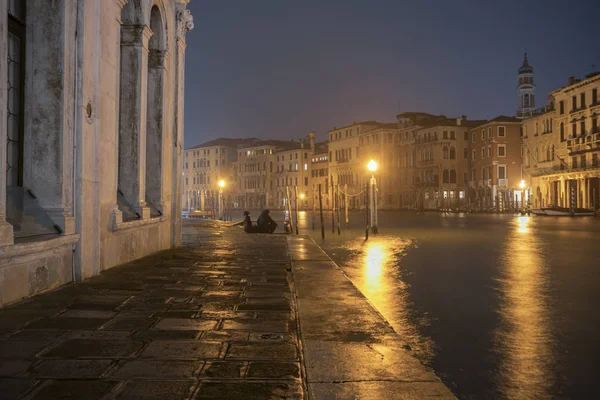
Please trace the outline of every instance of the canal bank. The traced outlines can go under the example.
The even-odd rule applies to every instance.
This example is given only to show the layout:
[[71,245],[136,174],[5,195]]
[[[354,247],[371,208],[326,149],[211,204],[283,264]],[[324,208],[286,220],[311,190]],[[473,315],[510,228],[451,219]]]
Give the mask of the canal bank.
[[456,399],[450,391],[430,369],[422,365],[411,353],[408,346],[383,317],[323,250],[308,236],[287,236],[292,266],[293,281],[296,293],[299,329],[309,394],[311,399],[422,399],[427,398]]

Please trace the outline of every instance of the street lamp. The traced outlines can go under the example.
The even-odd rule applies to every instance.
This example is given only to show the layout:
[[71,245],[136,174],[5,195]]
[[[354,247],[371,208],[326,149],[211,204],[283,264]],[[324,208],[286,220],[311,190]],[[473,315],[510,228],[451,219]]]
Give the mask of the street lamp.
[[223,189],[227,183],[222,179],[218,181],[219,191],[218,207],[219,211],[219,219],[223,219],[223,209],[222,205],[223,197]]
[[524,209],[525,193],[526,184],[525,180],[521,180],[521,181],[519,184],[519,186],[521,190],[521,210],[522,214],[524,213]]
[[367,165],[367,169],[372,173],[370,180],[370,197],[371,219],[371,223],[373,235],[378,233],[378,221],[377,198],[377,193],[376,180],[374,174],[378,168],[378,163],[374,160],[370,160]]

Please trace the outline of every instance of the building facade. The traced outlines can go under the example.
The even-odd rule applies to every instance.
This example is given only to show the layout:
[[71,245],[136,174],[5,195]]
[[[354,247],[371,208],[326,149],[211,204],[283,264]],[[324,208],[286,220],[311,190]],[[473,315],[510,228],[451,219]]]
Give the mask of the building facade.
[[312,202],[305,201],[304,206],[306,208],[312,208],[319,209],[319,185],[321,189],[321,204],[324,209],[329,209],[331,206],[331,201],[329,187],[329,154],[327,141],[315,144],[315,150],[311,158],[310,169],[310,190]]
[[224,192],[225,196],[224,203],[227,207],[235,207],[233,193],[237,193],[236,180],[237,170],[236,172],[238,149],[245,147],[259,141],[255,138],[239,139],[219,138],[185,150],[184,155],[182,180],[183,194],[182,205],[185,210],[194,209],[200,211],[214,211],[218,203],[219,181],[225,182]]
[[46,290],[95,275],[104,270],[180,243],[180,171],[183,137],[183,102],[185,33],[193,27],[192,17],[186,7],[188,0],[94,0],[77,2],[30,0],[0,0],[0,51],[4,60],[0,63],[0,80],[10,83],[0,92],[0,140],[5,146],[0,154],[0,163],[5,169],[0,178],[0,306]]
[[591,73],[581,80],[570,77],[567,86],[555,90],[549,95],[550,101],[548,105],[533,112],[531,117],[523,121],[523,128],[525,153],[524,168],[528,187],[532,197],[532,207],[556,206],[570,207],[572,197],[576,207],[598,209],[600,202],[600,131],[598,121],[600,114],[600,105],[598,93],[600,86],[600,73]]
[[522,158],[523,150],[520,120],[516,117],[498,116],[490,121],[471,129],[468,133],[469,142],[465,155],[470,158],[469,187],[468,193],[471,209],[480,210],[501,209],[508,209],[520,203],[522,191],[520,185],[523,176],[522,165]]

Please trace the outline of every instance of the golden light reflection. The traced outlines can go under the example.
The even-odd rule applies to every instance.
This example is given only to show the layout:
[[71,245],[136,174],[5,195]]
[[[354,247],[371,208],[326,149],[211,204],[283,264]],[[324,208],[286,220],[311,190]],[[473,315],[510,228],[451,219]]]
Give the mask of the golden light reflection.
[[425,362],[429,362],[433,355],[433,344],[430,338],[421,335],[417,323],[424,323],[424,320],[413,314],[414,309],[410,298],[409,287],[403,279],[402,266],[402,259],[415,244],[413,240],[386,236],[378,236],[377,238],[369,241],[359,240],[348,243],[346,248],[350,253],[350,261],[345,271],[351,280],[364,295],[371,301],[373,305],[390,323],[394,329],[411,347],[414,352]]
[[517,232],[521,234],[527,234],[529,231],[528,226],[531,220],[530,217],[523,216],[518,218],[518,225]]
[[365,276],[368,287],[376,288],[377,286],[381,285],[381,277],[384,266],[389,256],[389,252],[386,248],[383,243],[371,242],[367,242],[365,252],[364,266],[365,270]]
[[500,280],[501,306],[499,311],[502,322],[496,337],[496,346],[501,355],[499,385],[506,398],[546,399],[550,397],[553,375],[550,369],[553,360],[551,346],[552,339],[550,329],[546,274],[543,248],[533,229],[529,227],[531,220],[525,216],[515,221],[513,233],[508,237],[504,258],[505,269]]

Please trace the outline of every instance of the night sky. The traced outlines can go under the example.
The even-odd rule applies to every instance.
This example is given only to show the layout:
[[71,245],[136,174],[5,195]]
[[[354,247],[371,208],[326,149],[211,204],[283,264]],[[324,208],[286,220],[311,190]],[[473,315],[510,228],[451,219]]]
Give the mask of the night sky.
[[315,129],[320,140],[325,139],[327,130],[357,121],[373,119],[383,122],[394,122],[398,111],[419,111],[452,116],[467,115],[469,119],[492,118],[501,114],[514,116],[516,109],[516,73],[526,50],[536,75],[537,106],[545,105],[548,91],[565,85],[570,74],[580,78],[593,70],[600,70],[600,54],[598,44],[600,2],[596,0],[546,1],[516,0],[422,0],[418,1],[384,0],[192,0],[188,6],[194,17],[195,29],[187,34],[185,120],[185,146],[189,147],[217,137],[252,137],[287,139],[300,138]]

